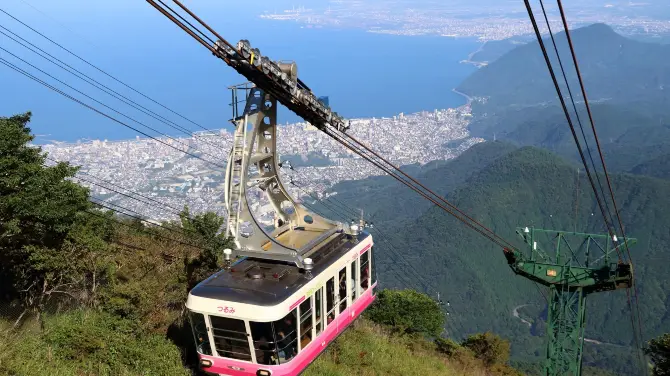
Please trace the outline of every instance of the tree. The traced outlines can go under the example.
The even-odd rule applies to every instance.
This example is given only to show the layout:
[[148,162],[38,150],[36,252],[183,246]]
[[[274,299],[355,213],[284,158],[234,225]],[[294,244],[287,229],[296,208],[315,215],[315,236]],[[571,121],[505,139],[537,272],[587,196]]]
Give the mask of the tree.
[[45,166],[45,155],[40,148],[28,144],[34,139],[27,125],[31,117],[30,113],[0,119],[0,203],[0,281],[5,291],[4,299],[20,299],[26,308],[41,313],[46,305],[53,296],[75,296],[71,293],[73,286],[84,282],[88,276],[81,271],[85,250],[101,245],[93,239],[105,231],[89,228],[84,212],[91,208],[87,189],[67,179],[74,176],[78,169],[66,163],[59,163],[49,167]]
[[196,245],[202,248],[200,252],[196,258],[186,260],[186,270],[188,281],[189,289],[199,282],[220,269],[223,252],[224,248],[233,247],[232,238],[226,239],[224,234],[221,230],[225,222],[225,218],[212,212],[208,212],[203,214],[191,215],[186,205],[180,214],[181,226],[185,235],[188,237],[188,242]]
[[652,362],[654,363],[653,374],[656,376],[666,376],[670,375],[670,332],[654,339],[650,340],[644,350],[645,354],[651,357]]
[[385,289],[378,293],[376,302],[368,309],[367,314],[368,318],[378,323],[389,326],[395,331],[410,334],[422,334],[431,337],[438,337],[442,331],[444,324],[444,317],[442,312],[438,303],[429,296],[410,289],[404,290],[391,290]]
[[461,345],[472,350],[476,357],[482,360],[488,367],[499,364],[504,364],[509,360],[510,350],[510,346],[509,342],[487,331],[486,333],[469,336]]

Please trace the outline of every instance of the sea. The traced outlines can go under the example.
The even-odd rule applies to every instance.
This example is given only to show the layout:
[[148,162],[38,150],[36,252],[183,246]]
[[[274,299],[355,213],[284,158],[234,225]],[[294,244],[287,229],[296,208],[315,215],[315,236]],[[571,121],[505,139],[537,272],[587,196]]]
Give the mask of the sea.
[[[245,82],[242,77],[145,2],[80,2],[64,1],[65,10],[49,3],[34,1],[31,8],[20,2],[12,2],[4,9],[102,70],[98,70],[35,34],[1,12],[0,23],[75,68],[157,113],[190,130],[231,128],[231,93],[228,86]],[[465,98],[451,90],[477,68],[460,62],[481,45],[476,39],[433,36],[403,36],[371,33],[363,30],[328,28],[260,18],[261,8],[239,6],[223,8],[220,3],[201,2],[191,8],[232,44],[244,38],[273,60],[292,60],[297,62],[299,77],[319,96],[328,96],[332,108],[346,118],[388,117],[401,113],[456,107],[465,104]],[[38,144],[59,141],[71,142],[98,139],[115,140],[133,138],[141,134],[74,102],[0,64],[0,117],[30,111],[33,115],[30,126]],[[183,134],[130,107],[69,74],[0,34],[0,46],[47,72],[64,83],[55,81],[0,49],[0,56],[90,105],[128,125],[152,135],[163,133],[174,136]],[[298,117],[285,109],[279,109],[280,123],[301,121]],[[159,132],[148,130],[136,122],[150,126]],[[124,84],[151,98],[144,97]],[[63,85],[69,84],[80,92]]]

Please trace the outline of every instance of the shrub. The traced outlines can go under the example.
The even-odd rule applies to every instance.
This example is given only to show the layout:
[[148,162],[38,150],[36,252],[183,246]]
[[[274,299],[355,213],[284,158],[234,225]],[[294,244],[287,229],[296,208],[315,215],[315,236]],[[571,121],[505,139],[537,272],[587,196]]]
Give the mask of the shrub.
[[444,324],[444,317],[439,305],[437,302],[427,295],[418,292],[414,290],[391,290],[385,289],[378,293],[376,301],[366,312],[368,318],[373,321],[380,324],[390,326],[393,331],[409,334],[420,334],[431,337],[438,337],[442,331]]
[[462,346],[472,350],[476,357],[484,362],[488,367],[498,364],[504,364],[508,361],[510,353],[510,345],[508,341],[500,338],[500,337],[489,332],[469,336],[462,344]]
[[644,349],[645,354],[651,357],[652,362],[654,363],[653,374],[656,376],[665,376],[670,375],[670,333],[667,333],[648,342]]
[[437,338],[435,341],[436,348],[438,352],[451,356],[455,354],[456,352],[461,346],[456,342],[451,339]]

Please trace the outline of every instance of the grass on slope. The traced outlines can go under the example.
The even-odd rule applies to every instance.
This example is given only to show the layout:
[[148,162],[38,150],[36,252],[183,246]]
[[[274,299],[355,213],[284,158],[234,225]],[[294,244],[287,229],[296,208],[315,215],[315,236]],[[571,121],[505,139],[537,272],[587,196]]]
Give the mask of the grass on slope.
[[[188,371],[182,366],[179,350],[161,335],[138,335],[128,328],[130,323],[116,319],[107,314],[93,311],[74,311],[47,318],[43,332],[36,323],[25,325],[17,331],[10,331],[10,324],[4,321],[0,322],[0,374],[17,376],[40,375],[50,376],[145,375],[189,375]],[[388,330],[365,319],[359,319],[305,372],[306,376],[392,375],[497,376],[517,376],[521,374],[504,365],[488,368],[468,350],[460,347],[452,356],[439,353],[433,343],[419,336],[398,336],[389,334]]]
[[340,376],[359,375],[363,376],[382,375],[396,375],[400,376],[417,375],[471,376],[498,375],[521,375],[506,367],[496,370],[488,369],[467,350],[460,351],[457,356],[448,357],[438,352],[434,344],[422,338],[392,335],[379,326],[364,319],[359,319],[314,363],[305,372],[304,376]]
[[105,313],[81,310],[50,316],[45,321],[44,330],[40,330],[39,324],[33,322],[26,324],[17,331],[10,331],[8,323],[0,321],[0,375],[25,376],[78,376],[108,375],[112,376],[153,375],[188,376],[189,372],[182,365],[180,350],[162,335],[137,332],[132,322]]

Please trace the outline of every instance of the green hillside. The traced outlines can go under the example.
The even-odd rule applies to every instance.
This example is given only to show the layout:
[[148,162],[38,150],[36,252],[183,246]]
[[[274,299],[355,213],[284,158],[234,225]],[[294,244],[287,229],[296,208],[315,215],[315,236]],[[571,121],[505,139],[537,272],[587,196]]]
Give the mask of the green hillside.
[[670,154],[663,154],[658,157],[648,160],[634,167],[630,172],[637,174],[644,175],[666,179],[670,179]]
[[[386,187],[381,197],[394,197],[396,213],[380,205],[379,200],[362,206],[384,224],[383,235],[377,233],[382,282],[401,285],[393,266],[398,263],[397,254],[388,251],[388,244],[381,238],[385,236],[392,240],[393,246],[421,275],[405,267],[399,269],[418,289],[428,286],[432,295],[439,290],[443,299],[450,300],[450,320],[446,328],[450,335],[458,338],[484,330],[491,330],[511,339],[513,355],[520,360],[537,361],[542,355],[544,328],[542,319],[544,300],[529,281],[514,276],[504,260],[502,250],[439,209],[433,207],[415,220],[400,221],[402,209],[415,193],[406,188]],[[517,225],[532,225],[545,228],[568,229],[602,233],[604,228],[585,177],[581,174],[578,216],[575,222],[575,165],[547,151],[529,147],[514,150],[507,144],[497,142],[478,145],[459,157],[423,174],[423,181],[445,181],[446,176],[454,177],[451,183],[460,187],[437,187],[438,192],[448,191],[447,198],[463,210],[508,239],[515,240],[514,230]],[[653,178],[624,174],[616,174],[611,177],[628,235],[639,238],[639,245],[631,249],[636,269],[646,339],[670,331],[670,318],[665,313],[670,301],[663,288],[670,280],[661,261],[668,257],[665,245],[670,244],[670,182]],[[624,291],[618,291],[589,298],[586,337],[620,346],[586,344],[585,364],[613,370],[626,375],[635,367],[629,346],[633,343]],[[512,315],[513,308],[527,304],[521,315],[534,323],[531,329]],[[488,155],[488,163],[473,157],[480,152],[482,157]]]
[[462,348],[455,349],[454,353],[446,354],[440,351],[439,347],[427,340],[416,336],[399,336],[391,334],[388,330],[367,320],[363,319],[358,321],[305,372],[305,376],[391,375],[403,376],[408,375],[477,376],[489,375],[494,376],[518,376],[522,374],[507,367],[487,367],[485,363],[475,357],[473,353]]
[[[91,203],[88,189],[70,180],[78,170],[64,162],[48,167],[44,165],[46,155],[39,148],[29,145],[33,138],[28,127],[30,113],[0,120],[0,164],[5,172],[0,178],[0,278],[3,288],[0,294],[0,375],[90,376],[105,375],[198,375],[194,338],[184,305],[189,289],[221,267],[223,248],[231,246],[231,239],[218,232],[225,220],[214,213],[191,215],[186,207],[177,221],[150,226],[137,219],[122,218]],[[426,375],[517,376],[521,374],[508,365],[509,342],[491,333],[468,337],[460,344],[440,337],[445,319],[438,303],[428,296],[408,289],[403,291],[379,290],[377,301],[355,325],[341,336],[306,372],[310,375]]]
[[[623,105],[603,104],[595,104],[591,106],[599,139],[609,170],[661,177],[667,175],[651,170],[664,168],[663,160],[651,161],[670,154],[670,111],[665,107],[661,106],[649,108],[649,104],[627,104]],[[471,124],[470,129],[474,135],[490,139],[504,140],[520,146],[534,146],[549,150],[581,165],[574,139],[562,110],[558,105],[520,110],[507,110],[491,116],[480,116]],[[586,113],[582,110],[580,115],[591,151],[598,166],[597,148]],[[574,125],[583,149],[585,150],[583,139],[575,117],[573,116]],[[588,158],[586,150],[584,156]]]

